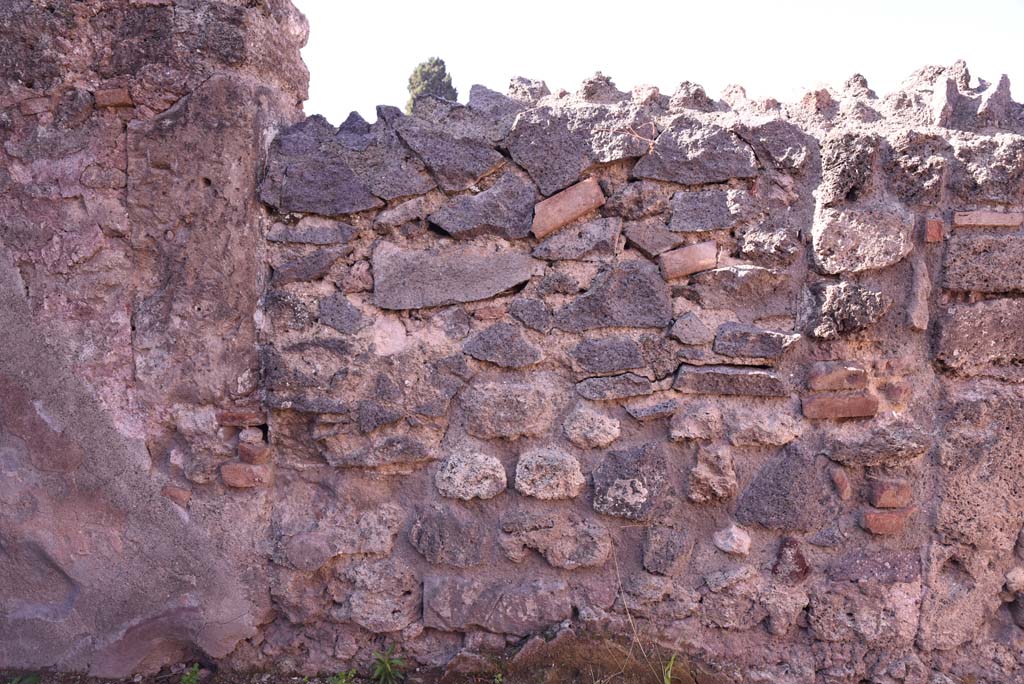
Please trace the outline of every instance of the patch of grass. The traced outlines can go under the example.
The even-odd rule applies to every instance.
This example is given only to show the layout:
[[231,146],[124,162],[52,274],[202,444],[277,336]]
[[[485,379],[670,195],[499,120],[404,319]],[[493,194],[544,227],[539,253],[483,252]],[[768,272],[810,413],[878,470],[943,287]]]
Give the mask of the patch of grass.
[[405,675],[402,671],[405,665],[402,658],[394,656],[394,645],[387,648],[383,653],[379,652],[373,652],[374,663],[371,678],[375,684],[400,684],[405,681]]
[[330,676],[327,680],[327,684],[355,684],[356,680],[356,671],[351,669],[350,670],[339,672]]
[[24,675],[16,676],[9,680],[8,684],[39,684],[41,678],[39,674],[30,674]]
[[182,673],[180,680],[180,684],[198,684],[200,667],[198,663],[194,663]]

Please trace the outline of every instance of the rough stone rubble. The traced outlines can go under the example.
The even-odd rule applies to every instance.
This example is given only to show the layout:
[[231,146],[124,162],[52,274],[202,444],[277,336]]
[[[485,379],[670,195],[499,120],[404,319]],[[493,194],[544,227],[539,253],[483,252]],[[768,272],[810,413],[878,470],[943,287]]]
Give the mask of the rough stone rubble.
[[0,9],[0,38],[31,24],[38,35],[0,47],[6,73],[0,118],[0,322],[0,577],[0,658],[0,667],[46,667],[121,676],[203,653],[227,666],[317,673],[364,666],[384,642],[432,673],[488,671],[499,655],[525,659],[553,636],[642,638],[682,653],[715,674],[705,681],[936,684],[1015,681],[1024,667],[1024,459],[1020,436],[1024,355],[1024,108],[1010,99],[1008,79],[975,85],[964,64],[920,69],[895,93],[879,98],[860,76],[791,104],[749,99],[736,87],[716,102],[690,82],[668,97],[649,87],[622,92],[600,74],[571,94],[515,78],[506,95],[475,85],[466,105],[420,97],[411,116],[383,106],[372,125],[354,114],[337,128],[316,115],[302,120],[304,22],[285,0],[260,4],[176,1],[124,5],[94,1],[41,8],[26,0]]

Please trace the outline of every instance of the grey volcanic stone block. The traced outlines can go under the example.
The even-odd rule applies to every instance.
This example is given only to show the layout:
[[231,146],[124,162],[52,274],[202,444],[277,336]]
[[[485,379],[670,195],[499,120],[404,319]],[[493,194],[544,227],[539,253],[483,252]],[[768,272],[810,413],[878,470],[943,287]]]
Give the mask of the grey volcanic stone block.
[[494,234],[510,239],[523,238],[529,234],[533,216],[533,209],[538,197],[533,184],[514,173],[509,172],[502,175],[494,185],[480,193],[455,197],[440,209],[429,216],[430,220],[455,238],[467,238],[485,234]]
[[814,456],[791,447],[786,449],[762,467],[753,480],[741,494],[736,511],[736,519],[743,524],[757,524],[769,529],[784,531],[805,531],[820,523],[826,515],[826,503],[829,499],[829,493]]
[[602,462],[593,473],[594,497],[593,504],[595,510],[603,514],[639,521],[647,520],[659,502],[671,489],[666,477],[667,467],[661,444],[649,443],[625,449],[610,451]]
[[380,207],[384,204],[363,185],[346,162],[332,145],[334,130],[323,117],[314,116],[286,130],[275,141],[270,152],[267,173],[260,187],[260,199],[283,212],[306,212],[330,216],[348,214]]
[[399,117],[394,120],[394,125],[400,137],[423,161],[430,170],[442,190],[449,193],[468,189],[480,179],[504,163],[504,157],[488,143],[475,140],[455,137],[443,130],[419,119],[410,117]]
[[506,368],[521,368],[538,363],[542,358],[542,353],[538,348],[526,340],[517,326],[507,323],[498,323],[484,330],[469,340],[463,347],[464,352],[476,359],[493,363]]
[[680,365],[673,386],[675,390],[685,393],[698,394],[755,396],[764,397],[780,397],[789,395],[789,391],[785,383],[776,373],[765,370],[724,366],[696,366]]
[[651,394],[653,390],[651,383],[647,378],[631,373],[625,373],[620,375],[601,377],[589,378],[578,383],[576,387],[577,392],[586,399],[597,400],[611,400]]
[[713,345],[715,353],[731,357],[762,358],[772,360],[780,358],[787,349],[801,337],[796,334],[789,334],[763,329],[756,326],[736,323],[725,323],[718,328]]
[[565,228],[545,239],[533,251],[533,257],[548,260],[597,260],[614,256],[622,224],[621,219],[614,217],[590,221]]
[[593,373],[611,373],[640,368],[645,364],[640,346],[630,338],[622,337],[613,337],[600,339],[588,339],[581,342],[568,353],[582,371]]
[[668,289],[656,266],[646,261],[632,261],[619,264],[603,272],[596,277],[588,291],[560,309],[555,314],[555,326],[563,330],[580,331],[606,327],[665,327],[672,321],[672,309]]
[[422,160],[403,143],[388,120],[390,116],[387,108],[378,108],[378,121],[371,126],[354,111],[339,128],[335,139],[340,155],[350,167],[358,179],[375,195],[386,200],[423,194],[436,187]]
[[374,283],[373,304],[384,309],[416,309],[486,299],[528,280],[533,272],[535,261],[528,256],[518,253],[471,247],[426,251],[404,249],[382,241],[374,250],[372,260]]
[[633,171],[634,176],[675,182],[686,185],[696,185],[722,182],[735,178],[750,178],[757,175],[757,163],[753,150],[735,134],[716,125],[703,123],[685,116],[680,116],[672,122],[668,128],[659,135],[652,150],[638,162]]

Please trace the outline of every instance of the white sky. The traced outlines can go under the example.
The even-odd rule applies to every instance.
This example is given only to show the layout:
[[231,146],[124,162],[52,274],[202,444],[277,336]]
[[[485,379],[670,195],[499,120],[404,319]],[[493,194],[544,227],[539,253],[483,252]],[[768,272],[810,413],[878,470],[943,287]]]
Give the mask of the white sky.
[[582,2],[571,0],[436,0],[373,2],[350,0],[292,0],[310,21],[310,40],[302,54],[311,73],[310,98],[304,107],[307,114],[321,113],[337,125],[354,109],[373,122],[376,104],[406,105],[408,77],[416,64],[434,55],[444,59],[463,103],[475,82],[504,93],[511,77],[518,75],[544,80],[551,89],[576,90],[583,79],[601,70],[623,91],[639,84],[653,84],[669,95],[683,79],[699,83],[715,98],[729,84],[741,84],[750,96],[794,101],[806,91],[824,84],[839,86],[853,73],[861,72],[880,96],[891,91],[914,70],[926,64],[946,64],[964,58],[973,76],[996,82],[1002,73],[1008,73],[1017,100],[1024,91],[1024,0],[781,0]]

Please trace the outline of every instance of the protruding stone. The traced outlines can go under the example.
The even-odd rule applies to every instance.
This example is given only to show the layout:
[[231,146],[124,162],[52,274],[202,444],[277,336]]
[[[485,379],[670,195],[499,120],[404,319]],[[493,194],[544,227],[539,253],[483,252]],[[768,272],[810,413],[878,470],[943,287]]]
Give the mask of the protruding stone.
[[497,323],[476,335],[463,345],[464,352],[476,359],[489,362],[505,368],[523,368],[538,363],[543,356],[540,350],[524,338],[518,327],[507,323]]
[[504,164],[504,158],[487,143],[470,139],[457,137],[416,117],[400,117],[395,120],[395,129],[401,138],[423,161],[432,173],[440,188],[447,193],[462,191],[472,186],[480,179]]
[[652,400],[636,400],[626,403],[624,407],[629,415],[636,420],[642,422],[646,422],[670,417],[675,414],[678,409],[678,404],[676,400],[672,399],[661,399],[655,398]]
[[563,430],[567,438],[575,445],[581,448],[602,448],[608,446],[620,436],[620,424],[618,420],[606,415],[583,404],[578,404],[564,421]]
[[817,309],[809,331],[810,335],[822,339],[837,339],[840,335],[862,330],[877,322],[887,311],[891,304],[891,300],[880,292],[846,282],[835,284],[828,284],[813,290]]
[[728,366],[695,366],[681,365],[677,373],[672,387],[677,391],[688,394],[731,395],[769,397],[779,397],[788,396],[789,391],[781,377],[773,372],[754,368],[739,368]]
[[872,423],[868,432],[858,432],[847,435],[838,433],[823,444],[823,451],[831,460],[850,466],[900,466],[912,461],[921,456],[931,448],[932,442],[929,431],[910,422],[885,422],[880,424]]
[[650,443],[626,449],[609,452],[593,474],[594,495],[593,504],[595,510],[608,515],[641,521],[646,520],[668,487],[666,479],[666,462],[658,444]]
[[860,523],[862,528],[874,535],[888,536],[902,533],[911,517],[917,512],[915,507],[910,508],[883,510],[869,510],[861,512]]
[[238,457],[243,463],[256,464],[265,464],[270,462],[272,458],[272,452],[271,447],[267,444],[262,442],[258,443],[251,443],[243,442],[238,444],[237,453]]
[[334,129],[323,117],[313,116],[280,133],[270,148],[267,173],[260,187],[260,199],[283,212],[298,212],[319,214],[326,216],[343,215],[377,208],[383,205],[356,177],[351,168],[340,155],[324,151],[323,147],[333,141]]
[[714,352],[724,356],[776,360],[780,358],[788,348],[800,339],[800,335],[783,333],[764,329],[750,325],[729,322],[721,325],[716,332],[713,348]]
[[543,238],[604,204],[605,197],[596,178],[589,178],[542,201],[535,206],[531,230],[536,238]]
[[812,367],[808,379],[808,389],[816,391],[829,391],[854,390],[866,388],[868,381],[867,373],[861,366],[847,362],[838,361],[816,362]]
[[684,236],[669,230],[661,218],[653,218],[644,220],[627,222],[623,224],[623,231],[628,244],[636,248],[645,256],[652,259],[665,252],[681,245],[685,240]]
[[490,250],[476,247],[452,248],[428,251],[403,249],[387,242],[380,242],[373,252],[374,304],[382,309],[416,309],[486,299],[526,281],[531,277],[536,262],[528,256],[517,253]]
[[897,213],[890,211],[822,208],[817,215],[811,232],[813,248],[818,267],[826,274],[835,274],[885,268],[901,261],[913,248],[913,217],[908,213]]
[[187,508],[192,496],[191,490],[186,488],[169,485],[165,485],[161,490],[161,494],[172,501],[181,508]]
[[713,541],[716,547],[720,550],[731,555],[746,556],[750,553],[751,540],[750,535],[743,529],[735,524],[733,524],[728,527],[718,531],[713,535]]
[[633,169],[634,176],[669,181],[687,185],[697,185],[724,182],[733,178],[749,178],[757,175],[757,162],[752,150],[733,133],[712,124],[705,124],[685,116],[679,116],[658,137],[650,153],[642,158]]
[[769,529],[794,532],[807,530],[820,523],[822,516],[826,515],[823,502],[825,492],[815,457],[790,445],[762,467],[753,480],[740,495],[735,514],[738,521],[747,525],[757,524]]
[[736,496],[739,488],[731,453],[725,448],[702,447],[698,449],[696,466],[690,471],[688,499],[701,504],[728,500]]
[[867,391],[852,391],[848,392],[824,393],[802,397],[802,410],[805,417],[813,420],[859,418],[872,417],[878,412],[879,402],[877,397]]
[[585,339],[570,351],[569,355],[580,370],[586,373],[614,373],[644,367],[644,361],[640,347],[635,341],[626,337],[611,337],[595,339]]
[[522,453],[517,463],[515,477],[515,488],[521,494],[545,500],[558,499],[569,499],[578,496],[585,486],[586,482],[576,458],[570,454],[554,447],[542,447]]
[[570,260],[599,261],[615,255],[622,224],[621,219],[614,217],[597,219],[566,228],[544,239],[533,251],[534,258],[548,260]]
[[687,276],[703,271],[714,269],[717,265],[717,243],[712,240],[691,245],[662,253],[659,258],[659,263],[662,275],[665,280],[670,280]]
[[555,324],[559,329],[576,332],[606,327],[650,327],[661,328],[666,326],[672,321],[672,306],[668,290],[654,265],[644,261],[627,261],[601,272],[594,278],[588,291],[557,311],[555,315]]
[[577,383],[576,390],[582,397],[592,400],[612,400],[652,394],[653,390],[650,380],[645,377],[630,373],[624,373],[619,375],[589,378]]
[[443,496],[465,500],[476,499],[491,499],[507,489],[507,482],[504,467],[498,459],[489,455],[473,452],[462,451],[451,454],[442,462],[435,476],[435,484],[438,490]]
[[533,184],[514,173],[506,172],[488,189],[474,195],[463,195],[453,198],[444,206],[430,215],[429,220],[455,238],[468,238],[486,234],[498,235],[507,239],[523,238],[529,234],[533,216],[533,210],[538,196]]
[[527,327],[533,330],[546,333],[550,330],[553,324],[553,316],[547,305],[541,299],[523,298],[515,298],[509,306],[509,313]]

